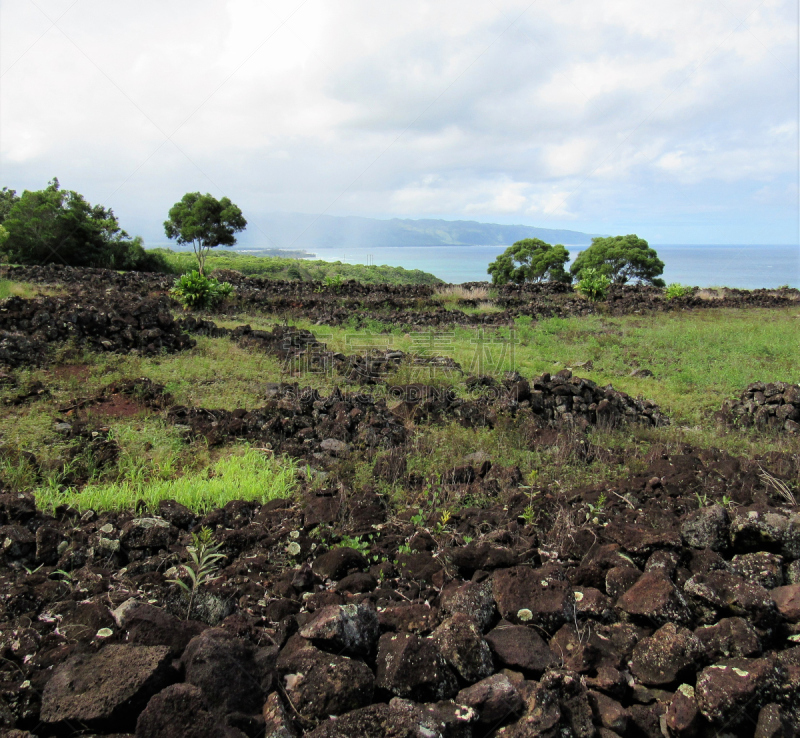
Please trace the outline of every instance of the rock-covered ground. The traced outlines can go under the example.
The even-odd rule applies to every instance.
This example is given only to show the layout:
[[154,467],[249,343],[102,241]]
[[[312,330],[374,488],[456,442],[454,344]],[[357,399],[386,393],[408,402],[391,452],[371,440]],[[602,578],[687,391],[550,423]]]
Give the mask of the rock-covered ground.
[[[725,289],[715,293],[694,288],[684,297],[668,299],[661,289],[639,285],[613,287],[606,301],[593,303],[577,295],[570,286],[557,283],[493,286],[492,310],[488,312],[464,312],[485,302],[487,297],[444,303],[436,297],[437,288],[421,285],[367,285],[350,282],[336,288],[312,282],[281,282],[227,272],[218,275],[235,286],[234,296],[223,308],[223,312],[259,311],[334,326],[346,323],[375,321],[407,326],[504,325],[521,316],[543,317],[602,314],[621,315],[692,309],[761,307],[784,307],[796,305],[800,299],[798,289],[752,290]],[[122,293],[138,300],[167,293],[174,281],[173,276],[132,272],[121,274],[112,270],[71,268],[52,265],[45,267],[1,267],[0,276],[17,281],[62,285],[70,292],[71,304],[49,303],[40,309],[59,317],[62,312],[119,312],[112,298]],[[474,283],[463,287],[487,289],[487,283]],[[142,340],[136,348],[147,348],[149,342]]]
[[[0,645],[3,661],[0,713],[9,735],[264,736],[631,736],[792,735],[800,721],[800,509],[763,480],[797,478],[797,459],[778,455],[752,461],[687,447],[680,454],[654,453],[644,474],[562,496],[552,492],[531,496],[521,485],[519,470],[482,463],[452,470],[452,487],[505,499],[505,505],[460,509],[447,520],[388,515],[384,500],[369,488],[357,492],[336,486],[306,490],[299,501],[233,502],[202,517],[168,501],[153,513],[79,513],[65,507],[46,514],[26,495],[7,490],[1,494]],[[215,576],[191,597],[172,580],[184,576],[195,531],[209,529],[222,557],[215,564]]]
[[[163,384],[135,376],[107,383],[60,406],[54,430],[65,446],[63,484],[81,486],[89,476],[78,460],[91,457],[96,468],[113,467],[121,451],[119,440],[98,418],[149,412],[188,441],[217,449],[241,439],[266,454],[285,454],[303,463],[297,496],[262,503],[238,500],[200,514],[169,500],[120,512],[37,507],[34,497],[9,483],[0,488],[0,735],[18,738],[92,736],[152,738],[205,737],[487,738],[493,736],[668,738],[793,736],[800,732],[800,509],[794,496],[800,477],[799,454],[773,451],[748,457],[698,445],[652,444],[645,454],[593,446],[592,428],[665,430],[671,421],[656,405],[563,371],[534,375],[470,376],[446,356],[413,357],[397,350],[348,355],[331,350],[310,332],[289,326],[292,316],[335,325],[352,317],[425,325],[508,321],[519,315],[569,315],[797,304],[797,290],[732,292],[712,301],[697,294],[669,302],[659,290],[621,288],[601,309],[557,285],[500,289],[495,301],[501,312],[476,314],[444,308],[428,287],[348,287],[341,293],[302,283],[268,283],[227,274],[238,290],[231,313],[261,310],[288,317],[285,325],[264,331],[178,313],[167,293],[172,277],[49,267],[4,270],[14,280],[57,286],[56,295],[0,302],[0,382],[11,387],[3,403],[34,413],[51,388],[43,381],[17,382],[31,366],[53,365],[64,342],[95,352],[152,356],[193,350],[196,336],[227,337],[252,352],[299,366],[328,368],[337,386],[325,392],[296,383],[268,383],[262,405],[232,409],[176,403]],[[588,464],[602,455],[608,469],[625,469],[589,486],[545,485],[485,452],[467,454],[437,479],[437,492],[455,504],[404,507],[384,493],[388,482],[420,501],[431,483],[406,466],[409,444],[422,427],[448,424],[493,432],[511,418],[523,431],[516,437],[531,448],[570,449]],[[717,414],[717,421],[775,438],[798,421],[797,385],[755,382]],[[440,364],[462,375],[460,381],[443,386],[394,381],[396,367],[418,360]],[[360,456],[377,458],[371,479],[356,484],[339,470]],[[35,454],[3,447],[0,460],[44,471]]]

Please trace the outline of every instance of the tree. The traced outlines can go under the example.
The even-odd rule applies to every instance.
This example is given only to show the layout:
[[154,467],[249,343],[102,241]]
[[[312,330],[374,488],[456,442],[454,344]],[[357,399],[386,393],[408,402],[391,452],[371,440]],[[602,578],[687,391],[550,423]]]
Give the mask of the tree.
[[205,260],[211,248],[222,246],[230,247],[236,243],[235,233],[244,230],[247,224],[240,209],[226,197],[218,200],[209,194],[202,195],[198,192],[188,193],[169,210],[169,218],[164,224],[166,235],[171,239],[176,239],[178,244],[190,244],[198,260],[200,274],[204,273]]
[[141,245],[141,239],[131,240],[127,233],[121,229],[113,211],[98,205],[93,206],[76,192],[61,189],[58,179],[54,178],[45,189],[37,191],[25,191],[18,198],[15,192],[4,188],[0,194],[0,211],[6,210],[2,224],[8,234],[0,248],[10,263],[31,264],[62,263],[72,266],[138,269],[140,261],[149,261]]
[[491,276],[494,284],[504,284],[510,281],[516,283],[548,281],[570,282],[570,277],[563,267],[569,259],[569,255],[563,244],[551,245],[538,239],[527,238],[516,242],[489,264],[487,271]]
[[592,268],[605,275],[615,284],[624,284],[631,280],[644,282],[663,287],[665,282],[657,277],[663,273],[664,264],[658,257],[657,252],[649,246],[647,242],[634,234],[623,236],[593,238],[590,247],[579,254],[569,269],[572,275],[580,279],[584,269]]

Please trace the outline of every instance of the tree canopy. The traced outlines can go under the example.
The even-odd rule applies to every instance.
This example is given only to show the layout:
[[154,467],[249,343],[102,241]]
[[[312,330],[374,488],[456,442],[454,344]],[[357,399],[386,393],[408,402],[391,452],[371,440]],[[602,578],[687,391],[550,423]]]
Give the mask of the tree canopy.
[[204,273],[205,260],[211,248],[219,246],[232,246],[236,243],[235,233],[244,230],[247,224],[240,209],[226,197],[218,200],[208,193],[203,196],[200,192],[188,193],[169,210],[169,218],[164,224],[166,235],[171,239],[175,239],[178,244],[190,244],[198,260],[200,274]]
[[634,234],[624,236],[602,237],[593,238],[590,247],[578,255],[570,268],[572,275],[580,279],[582,271],[589,268],[594,269],[608,277],[615,284],[624,284],[630,281],[646,282],[658,286],[664,286],[664,281],[658,277],[663,273],[664,263],[659,259],[656,251],[648,246],[648,242]]
[[19,196],[12,190],[5,188],[0,192],[0,222],[6,233],[0,246],[0,250],[10,263],[36,264],[59,263],[71,266],[131,269],[159,270],[160,260],[144,251],[140,237],[132,238],[121,228],[112,210],[99,205],[91,205],[78,192],[61,189],[58,179],[54,178],[45,189],[37,191],[25,191]]
[[491,276],[494,284],[516,283],[548,281],[570,282],[570,277],[563,267],[569,259],[569,254],[563,244],[551,245],[539,239],[528,238],[516,242],[489,264],[487,271]]

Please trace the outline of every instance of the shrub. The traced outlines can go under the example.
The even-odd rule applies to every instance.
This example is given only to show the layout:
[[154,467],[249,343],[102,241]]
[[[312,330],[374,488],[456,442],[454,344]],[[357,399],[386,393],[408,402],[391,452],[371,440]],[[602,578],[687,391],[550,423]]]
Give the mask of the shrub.
[[666,287],[665,296],[670,300],[689,296],[692,292],[692,288],[678,283],[671,283]]
[[581,278],[576,286],[576,290],[588,298],[594,301],[602,300],[606,297],[611,284],[610,278],[598,270],[593,268],[585,268],[581,273]]
[[206,277],[195,270],[182,275],[177,279],[171,292],[181,303],[186,308],[202,308],[212,306],[232,293],[233,289],[229,282],[220,283],[215,279]]

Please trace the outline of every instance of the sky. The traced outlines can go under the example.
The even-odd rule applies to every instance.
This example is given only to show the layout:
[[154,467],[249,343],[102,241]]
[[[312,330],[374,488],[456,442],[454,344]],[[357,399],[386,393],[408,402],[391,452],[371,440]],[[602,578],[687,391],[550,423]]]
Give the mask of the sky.
[[652,243],[798,244],[798,4],[793,0],[582,0],[411,0],[377,3],[372,0],[137,0],[0,0],[0,186],[40,190],[53,176],[91,201],[112,207],[124,228],[154,246],[165,242],[162,224],[170,207],[188,190],[228,196],[241,207],[256,235],[260,215],[271,212],[475,220],[604,233],[636,233]]

